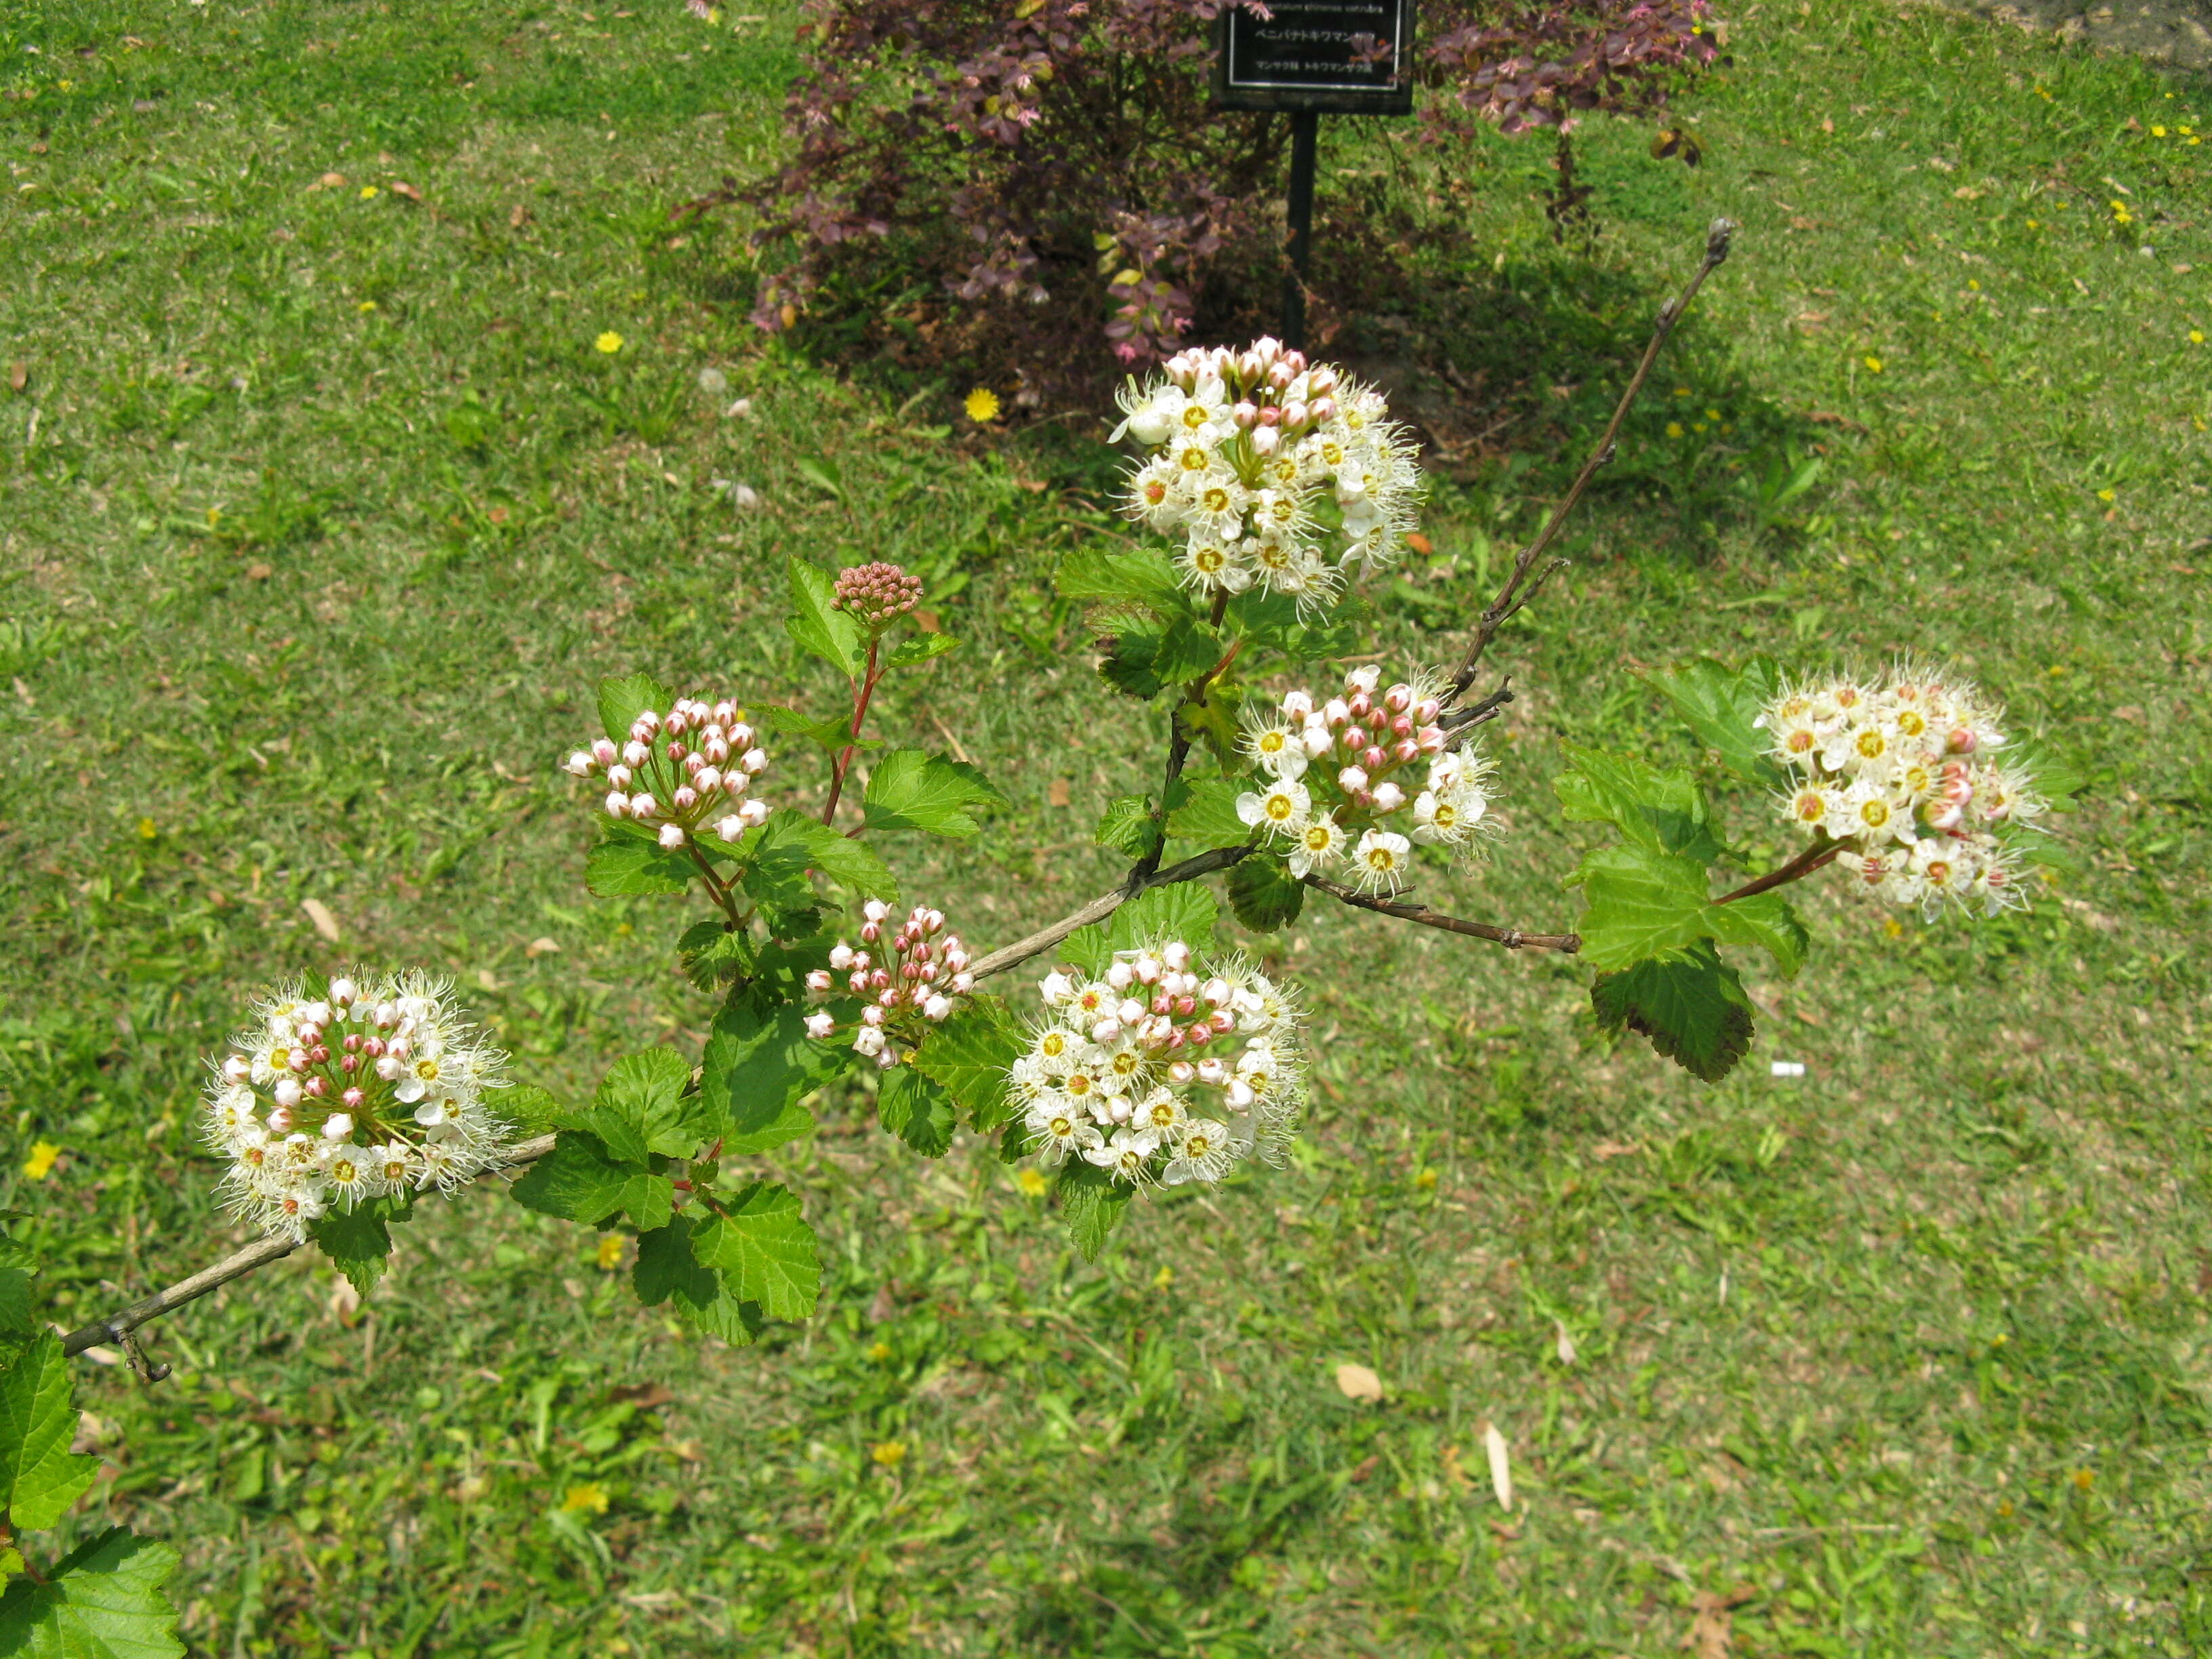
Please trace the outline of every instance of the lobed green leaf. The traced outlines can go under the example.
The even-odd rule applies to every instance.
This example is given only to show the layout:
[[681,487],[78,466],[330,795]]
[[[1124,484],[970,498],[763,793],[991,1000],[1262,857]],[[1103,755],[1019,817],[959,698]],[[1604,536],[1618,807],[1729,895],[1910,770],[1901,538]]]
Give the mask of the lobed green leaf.
[[986,1133],[1004,1123],[1009,1114],[1006,1071],[1026,1047],[1025,1035],[1001,1000],[978,994],[929,1033],[917,1052],[913,1066],[945,1089],[975,1130]]
[[1292,924],[1300,915],[1307,887],[1290,872],[1285,858],[1273,852],[1250,854],[1230,870],[1225,884],[1234,914],[1243,925],[1258,932],[1274,932]]
[[1735,970],[1723,962],[1711,945],[1700,940],[1675,959],[1642,961],[1620,972],[1600,974],[1592,988],[1592,1001],[1601,1026],[1616,1035],[1630,1030],[1650,1038],[1655,1050],[1710,1084],[1722,1079],[1748,1053],[1753,1030],[1753,1006]]
[[10,1659],[181,1659],[186,1650],[173,1634],[177,1613],[161,1589],[180,1560],[176,1550],[116,1526],[86,1540],[51,1569],[44,1583],[18,1577],[0,1597],[0,1653]]
[[598,709],[606,737],[619,746],[629,741],[631,726],[640,714],[649,710],[665,717],[673,704],[676,694],[649,675],[640,672],[629,676],[603,679],[599,685],[597,696]]
[[56,1334],[46,1330],[14,1351],[0,1370],[0,1505],[18,1531],[52,1528],[90,1486],[101,1464],[99,1457],[73,1454],[70,1449],[79,1424],[69,1365]]
[[864,798],[865,824],[869,830],[908,829],[957,839],[973,838],[981,827],[970,813],[976,808],[1007,805],[1003,796],[972,766],[918,750],[896,750],[881,757],[869,774]]
[[1139,860],[1153,851],[1161,839],[1160,829],[1154,820],[1152,799],[1145,795],[1125,795],[1110,801],[1102,815],[1093,834],[1096,844]]
[[726,1291],[739,1301],[757,1304],[772,1318],[801,1321],[813,1313],[821,1278],[815,1232],[804,1218],[799,1196],[780,1184],[757,1181],[721,1204],[722,1212],[696,1224],[691,1240],[696,1260],[722,1274]]
[[794,612],[785,620],[787,634],[800,647],[837,669],[848,678],[857,678],[865,664],[865,651],[860,628],[850,615],[836,608],[834,579],[819,567],[794,555],[787,561],[787,576]]
[[849,1046],[817,1042],[806,1036],[802,1009],[792,1004],[763,1012],[743,1004],[732,1004],[719,1012],[711,1028],[702,1061],[701,1099],[716,1117],[726,1155],[756,1155],[808,1133],[815,1121],[802,1103],[804,1099],[858,1062]]
[[601,840],[586,854],[586,885],[594,895],[605,897],[678,894],[685,891],[696,872],[696,866],[684,853],[667,850],[659,845],[656,832],[631,821],[606,819]]
[[1656,672],[1646,677],[1669,699],[1680,720],[1738,778],[1763,787],[1779,787],[1785,779],[1783,771],[1769,757],[1770,734],[1753,723],[1778,693],[1782,675],[1772,659],[1756,654],[1736,670],[1710,658],[1700,658],[1674,671]]

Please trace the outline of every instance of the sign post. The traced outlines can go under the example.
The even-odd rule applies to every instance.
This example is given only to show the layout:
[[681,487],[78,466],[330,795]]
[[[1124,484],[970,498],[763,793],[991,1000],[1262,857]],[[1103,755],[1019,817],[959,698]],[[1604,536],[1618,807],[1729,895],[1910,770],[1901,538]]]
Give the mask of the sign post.
[[1266,0],[1270,15],[1265,21],[1239,5],[1226,6],[1220,14],[1214,92],[1218,108],[1287,112],[1291,117],[1291,153],[1288,203],[1288,264],[1283,284],[1281,335],[1285,345],[1304,349],[1304,276],[1310,260],[1318,124],[1321,113],[1402,114],[1412,112],[1411,53],[1414,0]]

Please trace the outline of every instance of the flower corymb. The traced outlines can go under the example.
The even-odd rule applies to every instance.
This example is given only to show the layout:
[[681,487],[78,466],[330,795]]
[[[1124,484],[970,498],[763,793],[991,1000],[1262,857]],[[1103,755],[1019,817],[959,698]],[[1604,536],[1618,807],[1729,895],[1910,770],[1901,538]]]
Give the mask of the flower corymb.
[[[865,1000],[852,1035],[852,1048],[888,1070],[921,1039],[928,1025],[944,1021],[974,986],[969,956],[957,936],[944,933],[946,919],[942,911],[918,904],[891,938],[888,951],[878,951],[890,909],[881,900],[870,899],[865,904],[860,950],[840,940],[830,955],[830,969],[816,969],[806,976],[809,993],[819,998],[832,994],[836,975],[844,975],[848,992]],[[808,1035],[820,1041],[834,1036],[840,1024],[835,1014],[820,1009],[805,1020]]]
[[1308,690],[1286,693],[1275,713],[1247,714],[1242,747],[1261,772],[1258,787],[1237,798],[1238,817],[1285,846],[1289,872],[1299,878],[1349,862],[1353,884],[1366,891],[1396,892],[1407,880],[1413,843],[1460,848],[1470,845],[1488,812],[1490,764],[1478,754],[1449,749],[1440,719],[1442,684],[1425,673],[1380,690],[1380,670],[1370,664],[1346,675],[1342,695],[1319,702]]
[[365,983],[342,977],[313,996],[298,982],[278,987],[255,1006],[255,1024],[231,1039],[231,1052],[214,1066],[203,1119],[206,1139],[232,1164],[223,1183],[228,1208],[267,1232],[302,1239],[308,1224],[332,1208],[349,1209],[366,1198],[437,1187],[448,1190],[499,1163],[510,1128],[485,1103],[485,1091],[507,1087],[505,1057],[458,1014],[447,983],[411,970]]
[[1296,1134],[1304,1104],[1305,1065],[1299,1012],[1284,990],[1238,959],[1202,967],[1185,943],[1170,939],[1119,953],[1097,980],[1061,969],[1041,981],[1045,1012],[1027,1051],[1010,1069],[1010,1085],[1039,1164],[1052,1169],[1077,1155],[1131,1186],[1218,1182],[1255,1152],[1272,1165]]
[[1308,612],[1330,602],[1348,574],[1366,574],[1395,562],[1413,517],[1422,488],[1411,444],[1388,416],[1382,394],[1265,337],[1245,351],[1188,349],[1167,362],[1163,377],[1145,386],[1131,380],[1118,400],[1126,417],[1113,437],[1132,436],[1146,452],[1127,482],[1127,508],[1140,523],[1184,543],[1177,562],[1185,585],[1202,593],[1262,592],[1291,595]]
[[665,716],[649,709],[637,714],[622,746],[605,738],[569,756],[564,769],[579,778],[603,775],[610,787],[604,809],[612,817],[658,826],[662,847],[678,851],[704,826],[726,842],[734,842],[769,817],[769,803],[748,793],[769,764],[769,756],[756,743],[754,731],[727,699],[710,705],[698,699],[678,699]]
[[1882,902],[1918,907],[1930,921],[1948,905],[1970,914],[1991,915],[2024,904],[2017,869],[1999,833],[2030,823],[2047,809],[2027,770],[1994,758],[2007,744],[2000,709],[1984,702],[1973,684],[1906,663],[1881,676],[1848,673],[1784,688],[1759,716],[1775,757],[1793,778],[1779,805],[1790,823],[1803,833],[1842,845],[1836,859]]

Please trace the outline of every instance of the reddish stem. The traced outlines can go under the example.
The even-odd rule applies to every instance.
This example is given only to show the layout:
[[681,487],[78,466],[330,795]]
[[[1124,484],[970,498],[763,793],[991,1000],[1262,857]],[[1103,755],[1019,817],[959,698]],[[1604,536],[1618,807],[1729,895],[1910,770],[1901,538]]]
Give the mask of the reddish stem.
[[[868,645],[864,677],[858,684],[848,734],[857,740],[874,690],[880,677],[879,640],[872,638]],[[831,788],[821,820],[825,826],[832,823],[846,777],[857,752],[857,741],[843,749],[835,763]]]
[[1827,865],[1844,849],[1840,843],[1818,840],[1790,862],[1711,902],[1722,905],[1764,892],[1798,879]]

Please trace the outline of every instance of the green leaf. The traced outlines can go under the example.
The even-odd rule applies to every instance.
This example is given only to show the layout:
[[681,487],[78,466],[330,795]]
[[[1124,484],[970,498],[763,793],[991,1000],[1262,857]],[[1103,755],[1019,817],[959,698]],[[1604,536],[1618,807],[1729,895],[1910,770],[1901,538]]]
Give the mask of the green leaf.
[[669,1302],[708,1333],[739,1346],[754,1340],[763,1321],[760,1307],[733,1295],[725,1277],[698,1260],[694,1223],[688,1215],[676,1215],[658,1229],[641,1233],[632,1276],[633,1288],[642,1304],[650,1306]]
[[896,750],[884,756],[871,770],[865,793],[865,824],[869,830],[907,829],[959,839],[977,836],[981,827],[970,813],[974,808],[1007,805],[1003,795],[987,783],[975,768],[918,750]]
[[986,1133],[1006,1121],[1011,1109],[1007,1097],[1007,1069],[1027,1046],[1023,1030],[1000,999],[975,995],[927,1035],[912,1066],[944,1087],[964,1114],[970,1127]]
[[2079,769],[2060,756],[2046,738],[2011,741],[1988,757],[2003,766],[2019,768],[2030,774],[2035,790],[2046,799],[2052,811],[2063,812],[2077,810],[2073,797],[2087,788],[2090,781]]
[[161,1589],[180,1560],[176,1550],[117,1526],[88,1540],[52,1568],[44,1584],[19,1577],[0,1598],[0,1653],[10,1659],[180,1659],[186,1649],[173,1633],[177,1615]]
[[1279,652],[1298,662],[1309,662],[1323,657],[1341,656],[1358,649],[1358,629],[1346,623],[1341,611],[1328,623],[1301,623],[1295,599],[1287,595],[1265,593],[1255,588],[1231,599],[1224,611],[1223,631],[1229,637],[1245,640],[1249,646]]
[[799,1196],[780,1184],[757,1181],[723,1203],[723,1213],[697,1224],[692,1240],[696,1259],[722,1273],[726,1291],[741,1301],[756,1303],[772,1318],[797,1321],[809,1317],[816,1306],[820,1281],[816,1234],[804,1218]]
[[1152,667],[1164,629],[1155,624],[1124,624],[1113,635],[1101,641],[1104,653],[1097,665],[1099,675],[1121,693],[1145,702],[1158,695],[1164,683]]
[[1127,795],[1112,799],[1103,811],[1094,833],[1095,843],[1139,860],[1151,853],[1160,841],[1160,831],[1152,817],[1153,805],[1151,797],[1144,795]]
[[1132,949],[1155,939],[1179,939],[1200,953],[1211,947],[1218,908],[1211,890],[1194,882],[1182,882],[1150,888],[1115,911],[1105,929],[1109,952]]
[[1707,904],[1700,915],[1707,934],[1723,943],[1759,947],[1768,951],[1784,976],[1795,976],[1811,945],[1808,933],[1791,906],[1778,891],[1771,890],[1724,904]]
[[1194,842],[1203,848],[1241,845],[1250,840],[1255,830],[1237,816],[1237,799],[1247,787],[1240,781],[1206,776],[1194,781],[1180,777],[1170,788],[1166,830],[1170,839]]
[[1133,1195],[1133,1189],[1079,1157],[1063,1164],[1055,1188],[1067,1221],[1071,1241],[1086,1260],[1094,1260],[1126,1212]]
[[1711,658],[1700,658],[1671,672],[1656,672],[1646,677],[1669,699],[1685,726],[1738,777],[1765,787],[1779,787],[1784,774],[1768,756],[1771,736],[1753,723],[1779,692],[1781,675],[1772,659],[1757,654],[1740,669],[1730,669]]
[[309,1225],[309,1236],[363,1297],[368,1295],[383,1275],[392,1248],[388,1223],[405,1219],[412,1213],[414,1194],[398,1193],[363,1200],[349,1210],[333,1207]]
[[31,1334],[38,1328],[33,1314],[32,1275],[21,1267],[0,1267],[0,1334]]
[[896,669],[919,665],[957,648],[959,641],[942,633],[932,633],[905,639],[890,651],[888,657],[889,665]]
[[1662,772],[1639,759],[1564,744],[1571,769],[1553,782],[1569,820],[1613,823],[1629,843],[1710,864],[1725,850],[1712,833],[1709,809],[1702,791],[1685,769]]
[[640,714],[649,710],[665,717],[673,704],[676,695],[649,675],[641,672],[624,677],[603,679],[597,692],[598,708],[605,735],[619,747],[629,740],[630,728]]
[[803,1010],[790,1004],[763,1012],[744,1005],[731,1005],[715,1017],[704,1052],[701,1097],[721,1121],[725,1155],[755,1155],[806,1134],[815,1121],[801,1103],[807,1097],[858,1062],[849,1046],[816,1042],[805,1036]]
[[953,1097],[935,1081],[910,1065],[902,1065],[882,1072],[878,1103],[880,1121],[885,1129],[927,1158],[941,1157],[949,1150],[957,1121]]
[[1676,960],[1644,960],[1621,972],[1600,974],[1592,988],[1592,1000],[1601,1025],[1617,1035],[1629,1030],[1649,1037],[1656,1052],[1710,1083],[1722,1079],[1749,1051],[1753,1025],[1753,1006],[1735,970],[1722,962],[1711,945],[1700,941]]
[[849,712],[818,720],[785,707],[767,704],[757,710],[759,720],[781,734],[803,737],[832,755],[849,746],[867,751],[882,746],[880,740],[868,738],[855,738],[852,734]]
[[896,900],[896,882],[873,849],[790,808],[777,808],[761,829],[747,837],[744,890],[759,902],[783,908],[797,908],[812,895],[805,873],[813,868],[862,896]]
[[596,1137],[617,1162],[643,1166],[653,1152],[675,1158],[690,1155],[714,1133],[718,1119],[700,1094],[685,1095],[692,1071],[689,1063],[672,1048],[660,1047],[618,1059],[605,1075],[588,1108],[557,1114],[552,1121],[561,1128],[581,1130]]
[[606,819],[602,839],[587,853],[586,885],[596,896],[607,897],[683,893],[695,877],[697,867],[685,854],[661,848],[655,831],[631,821]]
[[1583,957],[1601,971],[1623,969],[1643,958],[1678,951],[1705,933],[1706,874],[1702,864],[1645,846],[1629,844],[1599,848],[1585,856],[1574,878],[1583,884],[1587,908],[1580,926]]
[[499,1116],[520,1128],[538,1131],[552,1126],[562,1109],[559,1103],[544,1089],[530,1085],[515,1085],[500,1091],[490,1103]]
[[787,632],[801,648],[824,661],[850,678],[858,677],[865,662],[864,647],[859,626],[850,615],[836,608],[834,581],[827,572],[795,555],[787,561],[787,576],[794,612],[786,621]]
[[672,1180],[639,1165],[617,1164],[596,1137],[574,1129],[558,1133],[554,1149],[538,1159],[508,1190],[516,1201],[534,1211],[595,1227],[625,1212],[641,1230],[665,1226],[672,1210]]
[[1062,597],[1082,601],[1133,606],[1177,617],[1188,612],[1188,599],[1166,556],[1155,548],[1146,546],[1113,552],[1094,544],[1072,552],[1061,562],[1054,574],[1055,588]]
[[51,1332],[43,1332],[7,1360],[0,1376],[0,1503],[18,1530],[40,1530],[53,1526],[93,1482],[101,1463],[99,1457],[70,1453],[80,1416],[73,1402],[70,1368],[58,1339]]
[[1258,932],[1274,932],[1295,921],[1301,911],[1306,888],[1303,882],[1290,874],[1284,857],[1272,853],[1255,853],[1231,868],[1225,884],[1234,913],[1242,924]]

